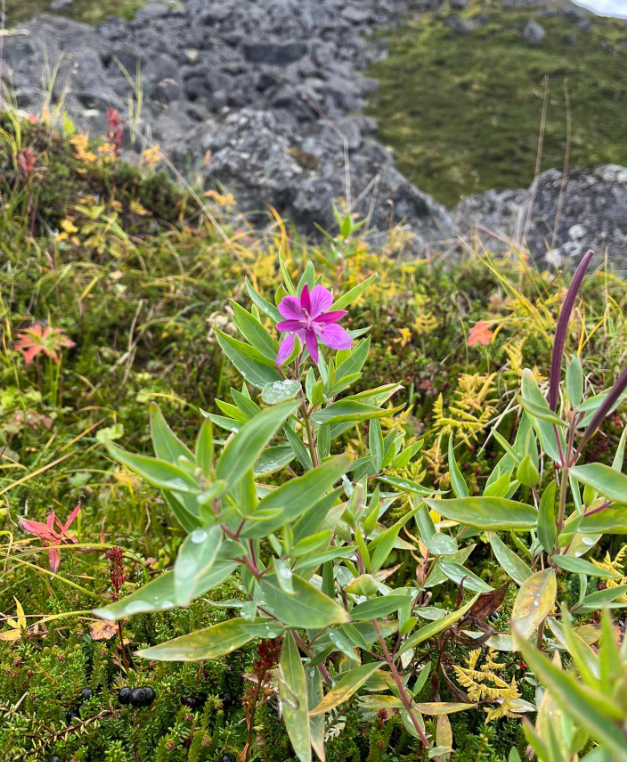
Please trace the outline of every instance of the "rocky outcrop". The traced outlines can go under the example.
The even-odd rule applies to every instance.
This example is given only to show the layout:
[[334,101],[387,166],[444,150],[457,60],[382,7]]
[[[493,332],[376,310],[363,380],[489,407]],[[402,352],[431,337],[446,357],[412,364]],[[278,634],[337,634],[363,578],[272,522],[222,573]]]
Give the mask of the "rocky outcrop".
[[[464,10],[465,0],[187,0],[174,5],[153,0],[129,23],[115,17],[95,28],[53,16],[41,16],[5,37],[2,80],[13,88],[19,108],[36,113],[45,101],[62,104],[81,130],[106,134],[105,110],[115,107],[127,120],[127,159],[146,147],[145,136],[162,147],[180,171],[209,186],[218,184],[233,192],[243,212],[265,219],[270,205],[308,234],[321,227],[334,233],[333,201],[349,197],[352,209],[370,220],[368,229],[384,231],[392,224],[405,223],[413,232],[419,252],[480,225],[498,231],[527,231],[527,241],[534,256],[542,259],[550,248],[553,260],[575,258],[591,244],[625,259],[627,229],[624,169],[607,167],[572,171],[561,205],[560,223],[553,241],[553,226],[559,202],[560,171],[547,172],[539,180],[529,224],[523,222],[532,195],[530,191],[493,191],[462,201],[453,214],[407,181],[395,168],[392,154],[376,140],[377,122],[361,114],[364,101],[377,85],[362,74],[364,67],[386,54],[385,39],[373,33],[399,22],[408,11],[438,11],[453,33],[467,34],[473,31],[458,13]],[[558,5],[570,14],[570,0],[540,0],[552,10]],[[530,25],[527,34],[540,43],[543,31]],[[503,0],[504,4],[523,5],[529,0]],[[141,113],[127,104],[139,102],[141,87]]]
[[136,95],[130,83],[141,70],[142,111],[134,128],[160,144],[181,171],[208,184],[219,183],[233,191],[243,211],[265,215],[270,204],[306,232],[334,228],[333,201],[349,194],[354,211],[371,218],[371,226],[381,230],[404,220],[412,226],[419,249],[454,233],[449,212],[400,176],[389,152],[373,138],[377,123],[361,114],[364,99],[377,85],[362,75],[364,66],[386,53],[384,41],[371,33],[398,22],[407,8],[408,0],[294,0],[189,0],[175,7],[159,3],[148,4],[128,23],[114,17],[95,29],[52,16],[39,17],[5,40],[5,66],[2,77],[14,85],[18,106],[36,112],[47,95],[39,83],[47,59],[50,70],[59,67],[51,88],[53,100],[61,101],[79,127],[97,135],[106,133],[105,112],[109,106],[128,116],[127,102]]
[[493,231],[507,234],[516,243],[524,242],[535,257],[554,266],[577,261],[590,248],[594,249],[600,262],[606,257],[622,270],[627,270],[627,168],[611,165],[601,165],[593,168],[575,168],[570,171],[563,185],[563,173],[555,169],[542,173],[528,190],[512,191],[508,190],[490,191],[470,197],[459,204],[455,211],[456,222],[462,232],[469,234],[476,233],[487,242],[494,244]]

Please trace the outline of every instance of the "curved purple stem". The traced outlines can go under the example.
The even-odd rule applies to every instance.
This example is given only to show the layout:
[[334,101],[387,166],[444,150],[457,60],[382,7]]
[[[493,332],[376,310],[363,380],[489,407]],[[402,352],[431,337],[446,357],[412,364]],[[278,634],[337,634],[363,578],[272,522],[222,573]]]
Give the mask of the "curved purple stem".
[[585,274],[593,256],[593,251],[589,250],[582,259],[576,271],[563,303],[557,325],[553,347],[550,374],[549,399],[549,406],[552,411],[556,412],[559,395],[559,385],[561,373],[562,361],[568,327],[577,294],[581,286]]
[[592,435],[601,424],[619,398],[627,387],[627,368],[625,368],[614,384],[596,413],[592,418],[579,444],[577,451],[577,455],[581,452],[585,444]]

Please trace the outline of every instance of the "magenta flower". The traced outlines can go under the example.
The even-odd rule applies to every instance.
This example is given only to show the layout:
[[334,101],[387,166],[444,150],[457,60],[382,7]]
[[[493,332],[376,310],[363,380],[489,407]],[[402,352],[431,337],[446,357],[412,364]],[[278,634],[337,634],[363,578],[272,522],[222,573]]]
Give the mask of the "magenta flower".
[[346,330],[337,323],[347,314],[344,310],[329,311],[333,302],[333,295],[321,285],[316,285],[311,292],[306,284],[299,298],[294,296],[283,297],[278,307],[279,312],[285,319],[277,324],[278,331],[290,334],[281,342],[276,362],[280,366],[292,353],[296,335],[307,348],[313,360],[317,363],[319,358],[318,340],[328,347],[338,350],[347,349],[352,346],[352,340]]

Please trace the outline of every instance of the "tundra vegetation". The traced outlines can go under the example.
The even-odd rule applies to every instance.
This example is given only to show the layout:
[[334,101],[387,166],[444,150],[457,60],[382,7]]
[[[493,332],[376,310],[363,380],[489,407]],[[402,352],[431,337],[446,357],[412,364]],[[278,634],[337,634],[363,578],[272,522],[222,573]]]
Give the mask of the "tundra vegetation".
[[356,220],[339,201],[336,226],[315,246],[304,241],[271,210],[267,230],[251,229],[219,188],[199,199],[170,182],[155,147],[133,168],[120,161],[116,134],[90,141],[67,121],[53,129],[47,118],[23,120],[7,110],[0,122],[0,320],[0,485],[1,507],[0,752],[6,760],[267,762],[445,760],[627,760],[627,655],[621,613],[626,604],[627,477],[624,473],[627,361],[625,281],[583,257],[575,273],[540,272],[519,249],[497,256],[473,245],[458,264],[411,258],[408,231],[393,229],[383,252],[370,250],[367,220]]

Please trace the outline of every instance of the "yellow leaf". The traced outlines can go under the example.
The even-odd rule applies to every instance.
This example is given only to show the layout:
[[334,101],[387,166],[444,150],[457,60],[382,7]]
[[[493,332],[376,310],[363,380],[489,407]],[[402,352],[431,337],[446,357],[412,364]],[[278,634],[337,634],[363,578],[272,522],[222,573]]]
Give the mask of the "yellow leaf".
[[92,640],[109,640],[117,633],[117,627],[114,621],[110,620],[100,620],[90,624],[90,633]]
[[512,611],[512,623],[515,627],[517,635],[524,639],[528,639],[551,612],[555,604],[557,589],[556,575],[554,569],[547,569],[531,575],[523,584],[519,590]]

